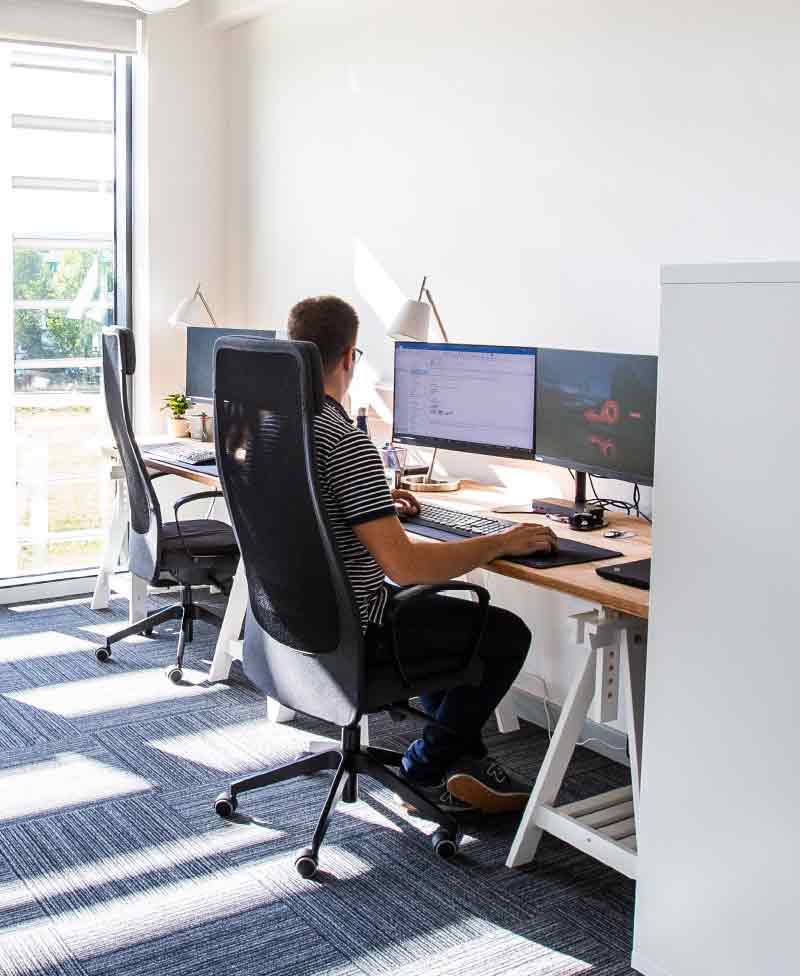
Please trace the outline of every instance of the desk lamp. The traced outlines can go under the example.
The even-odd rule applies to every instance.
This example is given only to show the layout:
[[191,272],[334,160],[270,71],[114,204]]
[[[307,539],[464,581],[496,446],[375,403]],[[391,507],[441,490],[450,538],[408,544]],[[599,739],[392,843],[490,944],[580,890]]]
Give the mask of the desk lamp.
[[[394,340],[408,340],[418,342],[428,341],[430,314],[432,310],[444,342],[449,344],[449,339],[430,291],[426,285],[428,276],[424,276],[422,281],[417,300],[406,299],[392,323],[387,329],[387,336]],[[459,480],[438,481],[432,477],[439,448],[434,448],[428,471],[417,480],[410,481],[408,485],[418,491],[456,491],[460,486]],[[424,295],[427,299],[427,303],[422,301]]]
[[177,326],[189,327],[193,324],[189,319],[189,313],[197,298],[199,298],[209,317],[213,326],[217,326],[217,322],[201,290],[200,282],[192,295],[183,299],[178,305],[168,320],[170,325]]

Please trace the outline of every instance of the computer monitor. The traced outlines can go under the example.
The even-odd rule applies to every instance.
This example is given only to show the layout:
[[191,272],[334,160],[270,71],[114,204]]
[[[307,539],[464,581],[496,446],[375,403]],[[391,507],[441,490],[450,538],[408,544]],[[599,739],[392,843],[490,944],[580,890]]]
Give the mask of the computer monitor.
[[539,348],[537,359],[536,435],[536,460],[573,469],[576,473],[576,509],[585,502],[585,479],[587,473],[629,482],[651,485],[653,481],[657,377],[657,356]]
[[186,375],[186,396],[193,400],[213,400],[213,351],[216,340],[224,336],[240,336],[270,338],[275,338],[276,334],[275,330],[254,330],[230,328],[187,327]]
[[408,342],[397,342],[395,348],[393,438],[399,443],[505,457],[533,459],[535,445],[535,411],[536,349],[525,347]]

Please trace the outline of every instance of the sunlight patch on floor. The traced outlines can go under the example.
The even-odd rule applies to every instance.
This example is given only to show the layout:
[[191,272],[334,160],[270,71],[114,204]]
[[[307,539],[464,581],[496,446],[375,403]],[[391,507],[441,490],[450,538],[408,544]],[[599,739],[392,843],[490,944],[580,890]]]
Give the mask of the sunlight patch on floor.
[[83,805],[152,789],[154,785],[142,777],[80,754],[65,752],[35,763],[0,770],[0,794],[4,798],[0,808],[0,820],[7,820],[49,813],[78,804]]
[[94,652],[93,644],[79,637],[61,632],[49,630],[36,632],[0,637],[0,663],[9,663],[74,653],[79,652]]
[[218,693],[226,689],[224,685],[203,685],[207,675],[187,668],[184,672],[184,684],[178,688],[167,679],[162,668],[118,673],[81,680],[49,685],[7,694],[8,697],[30,706],[68,719],[87,716],[161,702],[176,698]]

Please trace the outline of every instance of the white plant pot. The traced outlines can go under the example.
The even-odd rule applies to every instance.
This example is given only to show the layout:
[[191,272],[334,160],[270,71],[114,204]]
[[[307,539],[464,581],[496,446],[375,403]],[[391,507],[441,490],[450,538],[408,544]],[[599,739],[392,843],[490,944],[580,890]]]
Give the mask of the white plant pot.
[[167,428],[170,435],[177,438],[188,438],[191,434],[191,426],[189,421],[184,418],[167,417]]

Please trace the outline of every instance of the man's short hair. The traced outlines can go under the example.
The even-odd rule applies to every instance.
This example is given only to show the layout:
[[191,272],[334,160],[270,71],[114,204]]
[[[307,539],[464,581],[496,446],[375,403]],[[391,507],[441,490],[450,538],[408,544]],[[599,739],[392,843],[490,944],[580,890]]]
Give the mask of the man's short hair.
[[321,357],[323,370],[326,374],[333,369],[347,348],[355,344],[359,323],[358,317],[354,309],[346,302],[336,296],[321,296],[305,299],[294,306],[290,311],[288,323],[289,339],[314,342],[317,346]]

